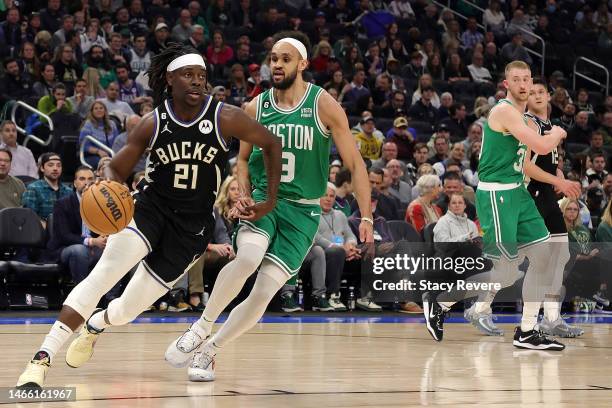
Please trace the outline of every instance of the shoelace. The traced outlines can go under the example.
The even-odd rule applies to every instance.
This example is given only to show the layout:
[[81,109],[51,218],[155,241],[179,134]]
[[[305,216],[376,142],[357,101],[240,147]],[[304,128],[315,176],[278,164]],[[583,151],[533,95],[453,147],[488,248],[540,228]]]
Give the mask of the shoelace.
[[440,311],[436,313],[437,320],[435,321],[437,322],[436,325],[439,330],[443,330],[441,323],[444,319],[445,317],[448,313],[448,311],[444,311],[444,309],[440,308]]
[[204,352],[199,352],[195,354],[192,364],[193,369],[194,368],[198,368],[205,369],[207,368],[214,357],[203,351]]
[[[197,343],[201,343],[202,341],[201,337],[194,331],[189,328],[181,337],[177,343],[177,348],[184,350],[193,350]],[[193,335],[188,335],[191,333]]]

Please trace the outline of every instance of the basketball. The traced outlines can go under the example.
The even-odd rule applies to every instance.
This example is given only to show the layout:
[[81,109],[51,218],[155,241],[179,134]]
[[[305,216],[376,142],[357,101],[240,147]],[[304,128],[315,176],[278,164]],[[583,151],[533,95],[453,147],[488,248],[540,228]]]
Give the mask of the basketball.
[[104,181],[88,188],[83,194],[80,206],[80,212],[82,219],[91,231],[101,235],[108,235],[116,233],[124,229],[131,222],[134,212],[134,202],[129,190],[126,186],[114,181]]

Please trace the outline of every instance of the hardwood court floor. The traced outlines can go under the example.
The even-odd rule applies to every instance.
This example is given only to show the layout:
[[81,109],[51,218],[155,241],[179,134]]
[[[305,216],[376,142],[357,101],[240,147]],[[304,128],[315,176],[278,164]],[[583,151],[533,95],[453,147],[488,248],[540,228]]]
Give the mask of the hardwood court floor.
[[[512,323],[500,325],[507,331],[504,338],[482,337],[467,323],[446,324],[445,341],[435,344],[421,323],[334,323],[260,323],[247,334],[224,349],[217,359],[217,380],[213,383],[190,383],[186,377],[186,369],[173,369],[164,362],[163,355],[167,344],[183,331],[188,324],[134,324],[109,330],[99,339],[93,359],[79,370],[65,366],[63,351],[49,372],[47,386],[76,386],[78,402],[23,404],[18,406],[73,407],[292,407],[386,407],[433,406],[462,407],[484,406],[509,407],[612,407],[612,324],[584,325],[586,333],[582,338],[566,340],[567,349],[562,353],[519,351],[511,346]],[[49,327],[45,324],[27,325],[0,325],[0,336],[3,354],[0,386],[13,386],[24,365],[41,342]]]

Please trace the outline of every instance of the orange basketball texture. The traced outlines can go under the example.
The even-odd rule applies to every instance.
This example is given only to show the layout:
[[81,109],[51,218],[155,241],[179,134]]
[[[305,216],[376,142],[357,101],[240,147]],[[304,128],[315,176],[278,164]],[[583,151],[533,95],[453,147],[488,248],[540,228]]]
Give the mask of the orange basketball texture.
[[134,211],[134,202],[132,197],[128,188],[118,182],[112,181],[109,182],[105,181],[98,184],[93,185],[83,193],[80,207],[80,211],[82,219],[91,231],[101,235],[108,235],[116,233],[122,230],[129,224],[133,217]]

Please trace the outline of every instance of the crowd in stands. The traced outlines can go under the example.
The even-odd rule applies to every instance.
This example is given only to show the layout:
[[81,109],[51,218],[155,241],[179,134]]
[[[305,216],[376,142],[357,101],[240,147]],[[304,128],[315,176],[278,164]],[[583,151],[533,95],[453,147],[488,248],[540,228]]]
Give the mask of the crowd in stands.
[[[551,96],[550,115],[552,122],[566,129],[569,137],[559,149],[559,169],[568,178],[582,183],[582,197],[561,202],[571,239],[581,244],[576,263],[592,262],[599,257],[596,242],[612,241],[611,196],[612,96],[604,89],[594,87],[572,90],[569,75],[576,56],[585,55],[608,66],[612,63],[612,3],[599,0],[568,1],[473,0],[486,11],[481,12],[466,1],[452,1],[449,9],[424,0],[217,0],[199,1],[177,0],[0,0],[0,56],[3,62],[0,83],[0,105],[5,120],[14,101],[23,101],[36,108],[41,115],[17,114],[18,125],[44,140],[53,137],[49,145],[23,144],[15,123],[7,119],[1,125],[0,170],[0,207],[30,207],[45,224],[52,213],[56,226],[49,248],[68,269],[75,283],[83,278],[104,247],[105,239],[89,232],[78,215],[78,200],[83,187],[123,145],[140,118],[154,109],[145,73],[153,57],[173,41],[191,45],[206,58],[210,95],[239,107],[270,87],[270,53],[274,34],[283,30],[301,30],[310,37],[310,66],[305,79],[323,87],[346,111],[358,149],[368,168],[374,206],[376,241],[382,243],[395,241],[387,222],[404,221],[420,234],[435,222],[435,240],[466,241],[475,239],[479,228],[473,196],[478,183],[478,162],[486,113],[506,94],[502,82],[505,63],[519,59],[531,65],[534,74],[546,78]],[[333,147],[330,153],[330,183],[321,203],[323,211],[319,232],[302,272],[311,283],[314,310],[346,310],[339,294],[342,280],[359,270],[360,244],[355,228],[360,213],[352,197],[351,178]],[[209,278],[234,256],[230,238],[236,223],[229,211],[236,199],[237,186],[230,164],[216,204],[218,224],[206,254],[180,286],[186,295],[177,309],[201,308],[206,285],[215,282]],[[282,306],[287,312],[301,309],[295,302],[295,287],[286,286],[281,290]],[[72,136],[83,153],[84,163],[65,155],[65,136]],[[369,311],[382,310],[366,293],[357,295],[356,306]],[[546,72],[539,72],[541,43],[532,33],[546,40]],[[129,183],[142,177],[146,161],[143,157]],[[400,306],[400,311],[419,311],[418,305],[409,302]],[[601,291],[606,290],[606,276],[602,276]],[[239,144],[232,144],[232,152],[235,156]],[[47,118],[54,123],[52,134]]]

